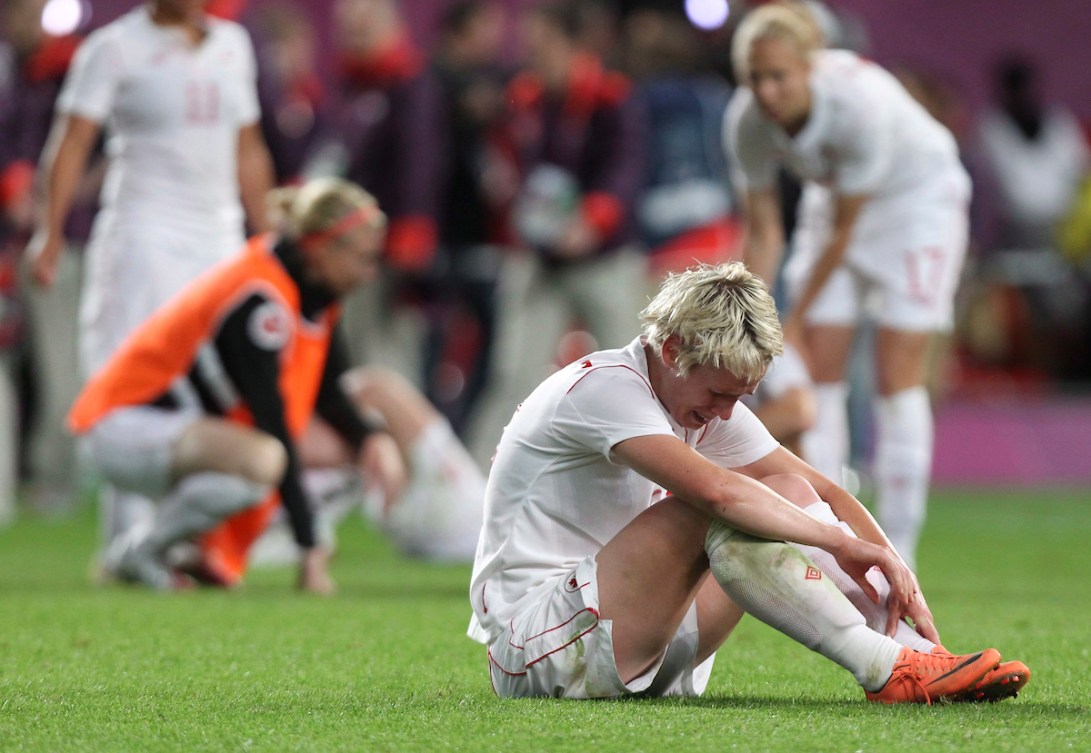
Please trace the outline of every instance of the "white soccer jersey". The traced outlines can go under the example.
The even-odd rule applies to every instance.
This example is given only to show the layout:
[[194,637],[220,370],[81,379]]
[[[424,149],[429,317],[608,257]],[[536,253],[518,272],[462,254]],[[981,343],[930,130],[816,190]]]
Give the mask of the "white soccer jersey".
[[779,446],[750,410],[739,403],[728,421],[714,419],[700,431],[687,430],[674,422],[651,388],[642,340],[638,338],[624,349],[597,352],[563,368],[540,385],[517,410],[501,439],[488,481],[484,523],[475,561],[470,595],[474,611],[468,635],[486,644],[495,638],[521,601],[542,594],[587,556],[595,554],[631,520],[664,496],[665,491],[628,467],[612,461],[611,448],[626,439],[657,434],[677,436],[718,465],[731,468],[753,463]]
[[237,173],[238,129],[258,121],[260,113],[256,92],[256,69],[253,49],[245,29],[234,23],[209,17],[207,38],[194,46],[181,29],[153,24],[148,6],[142,6],[90,35],[79,49],[57,104],[59,111],[85,117],[105,125],[110,164],[101,199],[106,208],[144,222],[165,223],[192,231],[195,226],[215,232],[216,227],[235,230],[242,222]]
[[79,49],[58,101],[58,111],[103,123],[109,166],[88,250],[81,313],[81,360],[88,374],[102,365],[123,338],[176,292],[215,263],[239,251],[244,240],[244,216],[240,201],[237,163],[239,130],[259,120],[254,53],[246,31],[236,23],[209,18],[206,37],[195,46],[180,28],[155,25],[144,5],[90,35]]
[[815,55],[810,82],[812,97],[810,116],[802,130],[793,137],[763,115],[750,89],[742,87],[735,92],[725,117],[725,140],[733,154],[743,189],[764,189],[774,184],[777,166],[781,164],[800,179],[819,182],[844,195],[868,194],[877,199],[904,196],[934,185],[939,180],[957,180],[962,177],[956,145],[950,132],[932,118],[890,73],[879,66],[846,50],[819,50]]

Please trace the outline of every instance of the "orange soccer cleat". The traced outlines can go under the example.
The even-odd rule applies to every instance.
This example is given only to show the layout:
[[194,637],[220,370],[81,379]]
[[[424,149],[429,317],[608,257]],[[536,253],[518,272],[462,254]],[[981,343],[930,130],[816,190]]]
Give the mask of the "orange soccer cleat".
[[[1019,661],[1006,661],[1000,663],[996,668],[987,673],[977,687],[962,694],[954,696],[950,700],[957,702],[995,702],[1009,698],[1015,698],[1030,679],[1030,670],[1025,664]],[[938,655],[951,655],[944,647],[937,645],[931,653]]]
[[1028,681],[1030,676],[1029,668],[1021,662],[1017,661],[1003,662],[995,669],[988,673],[976,689],[955,697],[951,700],[963,702],[996,702],[1010,697],[1014,698]]
[[975,654],[958,656],[942,653],[921,653],[908,648],[903,648],[896,661],[890,678],[879,691],[865,693],[869,701],[889,704],[900,703],[925,703],[930,705],[935,701],[951,701],[981,689],[984,678],[1000,664],[1000,653],[991,648]]

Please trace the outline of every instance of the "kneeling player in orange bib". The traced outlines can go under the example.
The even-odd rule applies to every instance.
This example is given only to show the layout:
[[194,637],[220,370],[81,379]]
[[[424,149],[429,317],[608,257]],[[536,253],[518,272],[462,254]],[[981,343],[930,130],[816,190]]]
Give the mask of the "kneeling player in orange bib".
[[405,472],[391,437],[368,426],[337,383],[348,362],[335,335],[339,299],[376,275],[386,220],[372,196],[353,184],[339,179],[317,179],[299,189],[289,206],[283,235],[254,237],[239,255],[218,265],[187,287],[132,334],[85,387],[69,414],[69,428],[87,439],[94,462],[109,483],[159,499],[159,511],[149,530],[135,530],[112,545],[105,564],[114,576],[168,590],[174,581],[165,556],[175,544],[190,541],[245,510],[229,527],[228,538],[257,537],[275,508],[277,495],[287,513],[301,552],[300,586],[324,593],[334,588],[327,571],[327,553],[316,544],[313,517],[301,488],[295,444],[315,411],[360,451],[361,461],[375,477],[393,482]]

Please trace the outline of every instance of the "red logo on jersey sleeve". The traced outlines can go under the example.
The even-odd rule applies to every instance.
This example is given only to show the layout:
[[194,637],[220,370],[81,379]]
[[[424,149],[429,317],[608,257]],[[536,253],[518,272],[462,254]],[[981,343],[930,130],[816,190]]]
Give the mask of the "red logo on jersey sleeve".
[[252,313],[248,322],[248,333],[252,342],[262,349],[272,351],[280,351],[287,343],[292,333],[292,324],[288,312],[280,304],[270,301],[259,305]]

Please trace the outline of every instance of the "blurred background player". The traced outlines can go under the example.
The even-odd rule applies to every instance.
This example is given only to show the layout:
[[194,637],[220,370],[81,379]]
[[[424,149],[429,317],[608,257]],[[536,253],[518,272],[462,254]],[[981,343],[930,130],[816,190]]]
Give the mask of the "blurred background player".
[[840,484],[848,450],[845,371],[856,327],[873,301],[878,305],[875,361],[878,397],[874,405],[877,433],[874,463],[878,518],[900,554],[912,564],[925,515],[932,458],[933,428],[930,400],[924,384],[931,336],[951,326],[953,301],[965,252],[970,181],[960,163],[954,139],[884,69],[847,51],[824,50],[813,18],[797,3],[776,3],[757,8],[742,21],[734,37],[733,59],[742,88],[735,92],[724,124],[746,200],[746,260],[762,278],[772,282],[783,243],[775,181],[777,167],[783,165],[806,183],[788,276],[793,288],[784,339],[802,349],[816,387],[817,422],[805,454],[817,468]]
[[492,135],[506,108],[505,90],[510,75],[501,58],[506,16],[498,0],[461,0],[450,5],[440,19],[440,37],[431,63],[443,92],[442,120],[447,136],[447,173],[441,189],[436,257],[423,277],[422,284],[428,335],[421,378],[424,394],[450,421],[457,434],[462,435],[487,386],[497,325],[497,288],[501,265],[500,192],[494,184],[502,171]]
[[512,203],[512,228],[519,251],[508,255],[502,275],[500,320],[490,400],[483,402],[471,436],[472,453],[483,464],[491,454],[500,430],[517,403],[553,368],[561,338],[574,327],[584,328],[602,347],[618,345],[631,338],[645,291],[646,258],[636,242],[633,224],[634,204],[644,182],[646,115],[626,78],[609,70],[581,43],[582,15],[578,2],[550,2],[527,7],[520,19],[527,67],[511,81],[503,139],[519,178],[519,192]]
[[[244,240],[244,217],[255,232],[265,230],[264,203],[272,175],[268,152],[260,135],[254,56],[249,37],[239,25],[205,15],[205,0],[153,0],[91,34],[79,49],[59,99],[41,170],[45,201],[29,250],[32,277],[44,288],[54,284],[65,243],[64,224],[91,149],[105,128],[108,170],[87,253],[80,318],[80,361],[85,377],[100,368],[129,333],[190,280],[236,251]],[[107,483],[101,493],[103,535],[107,542],[153,514],[149,501],[133,494],[121,494]]]
[[750,408],[778,442],[798,457],[806,460],[803,439],[806,432],[813,428],[817,411],[813,386],[802,355],[792,346],[786,345],[783,353],[774,357],[771,361],[765,376],[752,395],[743,396],[741,401]]
[[[12,0],[0,6],[0,52],[8,52],[6,78],[0,75],[0,289],[0,348],[10,349],[11,370],[23,376],[9,402],[13,417],[18,406],[19,421],[0,418],[0,425],[8,425],[11,451],[10,471],[0,471],[1,485],[10,483],[13,491],[18,477],[14,458],[21,459],[30,481],[26,499],[33,509],[55,512],[71,509],[79,479],[73,440],[63,429],[63,417],[80,384],[76,350],[76,329],[83,244],[88,236],[102,174],[97,157],[79,185],[65,229],[67,244],[57,263],[57,277],[49,291],[16,279],[15,270],[32,231],[37,208],[33,186],[36,170],[50,127],[55,102],[81,36],[50,34],[42,26],[43,0]],[[27,443],[16,453],[19,438]]]
[[118,487],[163,500],[149,529],[134,528],[112,543],[105,563],[114,576],[163,590],[174,584],[166,559],[173,545],[193,540],[231,516],[220,540],[245,551],[275,510],[279,495],[301,551],[300,584],[303,589],[328,593],[333,587],[326,569],[327,552],[317,544],[312,515],[299,480],[300,466],[295,446],[315,411],[344,436],[376,480],[397,486],[401,465],[389,435],[371,431],[338,385],[348,359],[335,337],[340,299],[377,273],[386,219],[371,196],[355,185],[336,179],[318,179],[292,193],[285,236],[255,236],[240,254],[190,284],[138,328],[90,380],[69,414],[70,428],[87,436],[91,455],[105,478]]
[[342,380],[342,386],[365,415],[376,415],[397,444],[405,462],[408,473],[407,483],[402,493],[378,510],[373,494],[367,513],[405,554],[430,560],[472,562],[480,533],[485,494],[485,478],[444,417],[405,379],[392,371],[371,367],[348,372]]
[[374,194],[390,219],[380,279],[345,302],[345,326],[354,363],[375,362],[386,364],[418,382],[425,329],[421,305],[420,277],[435,260],[438,238],[437,217],[447,170],[447,131],[442,117],[443,97],[441,85],[424,52],[412,40],[397,0],[336,0],[332,5],[337,96],[332,117],[334,127],[310,161],[309,174],[337,174],[355,182]]
[[[354,454],[339,434],[319,418],[312,421],[300,445],[300,456],[305,469],[302,481],[316,510],[319,540],[332,551],[336,526],[350,511],[361,508],[365,517],[380,529],[403,555],[439,562],[472,562],[480,531],[486,479],[458,439],[447,419],[404,376],[382,367],[362,367],[345,373],[340,383],[362,414],[389,433],[399,449],[407,474],[404,487],[396,495],[386,495],[354,462]],[[253,564],[283,564],[290,531],[280,524],[271,527],[255,544],[250,559]]]

